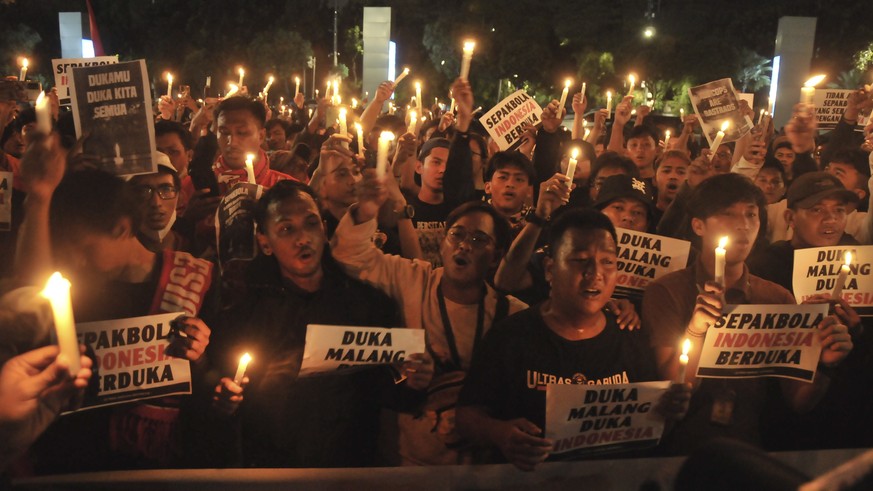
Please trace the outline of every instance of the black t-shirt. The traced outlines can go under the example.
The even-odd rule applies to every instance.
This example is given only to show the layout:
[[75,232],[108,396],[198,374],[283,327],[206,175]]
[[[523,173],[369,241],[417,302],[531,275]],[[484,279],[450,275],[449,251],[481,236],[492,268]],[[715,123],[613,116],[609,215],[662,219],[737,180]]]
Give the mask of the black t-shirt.
[[431,204],[421,201],[416,195],[407,200],[414,207],[415,215],[412,221],[418,236],[424,259],[428,260],[436,267],[441,266],[440,246],[445,234],[445,224],[447,216],[458,205],[445,201],[439,204]]
[[538,306],[514,314],[490,330],[474,358],[464,386],[459,397],[459,405],[466,406],[476,405],[485,407],[492,417],[503,420],[525,418],[545,430],[546,383],[609,384],[632,383],[659,380],[647,337],[643,331],[620,330],[612,313],[606,313],[607,323],[603,331],[594,338],[572,342],[554,333],[544,322]]

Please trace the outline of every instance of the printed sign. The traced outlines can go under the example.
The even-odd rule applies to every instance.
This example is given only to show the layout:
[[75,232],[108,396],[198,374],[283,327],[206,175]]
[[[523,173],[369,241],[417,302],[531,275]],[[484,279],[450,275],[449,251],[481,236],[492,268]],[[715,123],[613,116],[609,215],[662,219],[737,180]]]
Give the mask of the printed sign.
[[697,377],[727,378],[781,377],[813,382],[820,355],[821,347],[816,336],[817,325],[828,313],[828,304],[811,304],[807,305],[727,305],[719,321],[707,331],[698,367]]
[[0,232],[10,231],[12,224],[12,208],[13,186],[13,181],[14,177],[12,172],[0,172]]
[[263,187],[252,183],[239,181],[221,198],[215,217],[219,264],[225,267],[230,261],[237,260],[247,261],[253,259],[257,254],[258,248],[256,238],[254,215],[254,208],[263,191]]
[[484,125],[489,134],[502,151],[514,149],[520,145],[524,124],[538,125],[541,121],[542,109],[533,98],[523,90],[518,90],[500,102],[493,108],[480,118],[480,122]]
[[617,228],[618,242],[618,274],[615,290],[615,297],[636,300],[641,300],[645,289],[649,283],[670,272],[685,268],[689,257],[690,242],[621,228]]
[[793,289],[796,300],[801,303],[814,294],[833,294],[844,260],[844,254],[849,251],[852,255],[852,260],[849,266],[849,271],[840,296],[862,316],[873,316],[873,276],[871,276],[871,263],[873,263],[873,246],[844,246],[798,249],[794,251]]
[[597,385],[549,384],[546,390],[546,420],[545,437],[556,441],[552,454],[575,452],[579,454],[598,453],[651,447],[658,444],[664,429],[664,418],[654,411],[658,401],[669,388],[671,381],[659,381],[616,385]]
[[85,141],[83,151],[87,160],[98,164],[103,170],[119,175],[128,175],[158,172],[154,156],[155,140],[151,97],[146,68],[144,60],[130,62],[73,68],[70,84],[74,122],[77,136],[88,135]]
[[390,364],[402,362],[411,354],[425,353],[425,333],[423,329],[355,327],[345,326],[314,325],[307,325],[306,338],[303,359],[299,375],[303,376],[339,370],[353,366]]
[[723,139],[723,143],[736,141],[750,131],[753,126],[752,121],[741,113],[738,96],[733,86],[731,79],[726,78],[698,86],[689,88],[689,93],[692,105],[699,119],[703,133],[710,146],[725,121],[729,122]]
[[[813,100],[819,130],[831,130],[835,128],[845,112],[848,103],[847,99],[855,90],[831,89],[815,89]],[[861,115],[859,115],[855,130],[862,131],[868,120]]]
[[87,347],[86,354],[94,360],[93,375],[81,409],[86,409],[177,394],[191,394],[191,384],[190,362],[184,359],[170,357],[166,352],[169,342],[172,321],[183,314],[179,312],[159,315],[77,324],[76,326],[79,342]]
[[92,58],[53,59],[52,64],[55,81],[55,86],[58,90],[58,95],[61,105],[69,105],[71,102],[70,81],[70,69],[76,67],[98,66],[118,63],[118,55],[111,56],[100,56]]

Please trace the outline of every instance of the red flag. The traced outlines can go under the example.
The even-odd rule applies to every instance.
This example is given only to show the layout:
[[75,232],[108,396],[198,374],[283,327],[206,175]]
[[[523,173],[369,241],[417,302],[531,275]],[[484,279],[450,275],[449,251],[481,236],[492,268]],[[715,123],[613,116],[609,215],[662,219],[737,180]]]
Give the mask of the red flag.
[[95,56],[103,56],[105,55],[99,33],[93,8],[90,0],[86,0],[89,18],[89,22],[90,30]]

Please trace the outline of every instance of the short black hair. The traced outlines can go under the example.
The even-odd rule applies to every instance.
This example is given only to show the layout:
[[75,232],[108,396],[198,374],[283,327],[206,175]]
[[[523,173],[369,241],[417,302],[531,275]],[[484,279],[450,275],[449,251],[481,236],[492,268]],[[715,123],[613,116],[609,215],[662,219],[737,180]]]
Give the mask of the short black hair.
[[869,178],[871,174],[869,162],[869,153],[865,152],[859,148],[845,148],[834,151],[828,163],[843,163],[851,166],[860,174],[868,178]]
[[574,229],[585,231],[602,229],[610,233],[616,244],[618,243],[616,230],[611,220],[605,214],[595,209],[589,208],[563,207],[556,212],[548,233],[548,246],[547,250],[549,255],[553,255],[563,237],[567,230]]
[[474,213],[479,212],[487,214],[492,217],[494,224],[496,247],[503,252],[507,251],[511,242],[512,234],[511,228],[506,218],[502,215],[491,205],[482,201],[470,201],[460,205],[450,212],[446,219],[446,230],[450,229],[458,220],[464,216]]
[[185,150],[191,150],[193,145],[193,138],[189,130],[179,123],[174,121],[160,120],[154,124],[155,136],[158,137],[168,134],[177,134]]
[[266,122],[265,128],[268,132],[272,130],[273,127],[277,126],[281,126],[287,138],[289,131],[289,123],[285,121],[280,119],[275,118]]
[[686,165],[690,166],[691,160],[688,155],[684,152],[679,150],[668,150],[655,159],[653,166],[653,168],[656,172],[660,165],[663,161],[671,158],[676,159],[683,161]]
[[615,168],[623,170],[626,174],[639,179],[640,175],[639,169],[632,160],[615,152],[609,151],[603,153],[592,162],[589,182],[594,182],[600,171],[606,168]]
[[490,182],[495,172],[508,167],[514,167],[524,172],[528,179],[529,184],[535,183],[535,172],[532,162],[524,155],[517,151],[501,151],[494,154],[488,161],[486,173],[484,177],[484,182]]
[[746,176],[735,173],[726,173],[710,177],[701,182],[694,190],[688,202],[687,209],[692,218],[696,218],[704,220],[737,203],[749,203],[757,205],[760,212],[764,212],[766,205],[766,199],[762,191]]
[[319,210],[321,209],[319,201],[314,191],[310,186],[295,180],[283,180],[278,182],[263,194],[256,204],[254,211],[254,219],[258,230],[263,232],[265,229],[269,206],[275,203],[278,203],[290,197],[298,197],[305,194],[312,198],[316,204]]
[[215,109],[215,119],[218,120],[222,113],[227,112],[240,110],[249,112],[254,118],[258,124],[259,128],[263,128],[266,122],[266,110],[262,104],[247,97],[241,96],[232,96],[221,101]]
[[659,139],[657,132],[653,129],[646,125],[641,125],[639,126],[634,126],[628,135],[626,141],[630,141],[631,139],[645,137],[651,137],[657,146]]
[[101,170],[85,169],[68,173],[62,180],[53,194],[50,209],[50,228],[54,245],[62,245],[78,237],[83,231],[107,235],[111,235],[121,218],[130,219],[133,232],[139,229],[140,215],[140,205],[129,184],[117,176]]

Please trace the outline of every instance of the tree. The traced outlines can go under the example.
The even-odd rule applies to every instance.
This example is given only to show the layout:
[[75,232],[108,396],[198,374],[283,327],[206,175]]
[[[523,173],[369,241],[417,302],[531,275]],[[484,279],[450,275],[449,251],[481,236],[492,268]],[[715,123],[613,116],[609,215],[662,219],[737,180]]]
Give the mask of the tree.
[[745,48],[741,50],[739,58],[739,68],[734,76],[734,80],[737,84],[741,92],[756,92],[770,85],[771,81],[769,74],[772,71],[771,60],[762,56],[751,50]]

